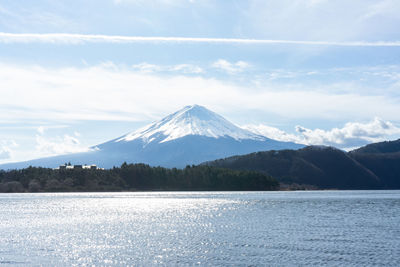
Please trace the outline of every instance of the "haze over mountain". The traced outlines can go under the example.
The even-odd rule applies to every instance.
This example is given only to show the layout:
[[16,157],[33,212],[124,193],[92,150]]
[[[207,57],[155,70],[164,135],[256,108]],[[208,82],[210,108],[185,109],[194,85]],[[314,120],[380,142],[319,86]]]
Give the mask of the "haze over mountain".
[[228,121],[221,116],[199,105],[191,105],[184,108],[160,120],[142,128],[112,140],[93,147],[87,152],[44,158],[23,162],[0,165],[2,169],[21,168],[31,166],[56,167],[67,162],[74,164],[96,164],[102,167],[109,168],[120,165],[124,162],[133,163],[146,163],[154,166],[173,167],[182,167],[193,164],[198,164],[202,162],[235,155],[245,154],[258,151],[288,149],[297,149],[303,147],[303,145],[287,142],[276,141],[241,128]]

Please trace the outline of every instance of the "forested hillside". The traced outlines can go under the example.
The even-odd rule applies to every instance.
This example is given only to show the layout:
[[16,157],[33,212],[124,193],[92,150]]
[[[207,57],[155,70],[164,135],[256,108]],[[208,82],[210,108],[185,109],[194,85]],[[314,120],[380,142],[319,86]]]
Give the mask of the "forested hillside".
[[268,151],[255,153],[223,159],[205,163],[206,165],[239,170],[247,170],[258,171],[262,173],[271,175],[282,183],[310,185],[319,188],[356,189],[400,189],[400,140],[371,144],[348,153],[332,147],[316,146],[311,146],[298,150]]
[[283,183],[290,184],[294,183],[298,184],[311,185],[321,188],[354,189],[373,189],[380,188],[380,182],[377,176],[343,151],[330,147],[321,147],[312,146],[297,150],[270,151],[254,153],[242,156],[233,157],[206,163],[207,165],[238,170],[247,170],[258,171],[265,174],[269,174]]
[[350,156],[359,162],[364,166],[376,174],[380,178],[382,186],[385,188],[393,188],[400,189],[400,139],[393,141],[387,141],[378,143],[370,144],[366,146],[359,149],[354,150],[349,153]]

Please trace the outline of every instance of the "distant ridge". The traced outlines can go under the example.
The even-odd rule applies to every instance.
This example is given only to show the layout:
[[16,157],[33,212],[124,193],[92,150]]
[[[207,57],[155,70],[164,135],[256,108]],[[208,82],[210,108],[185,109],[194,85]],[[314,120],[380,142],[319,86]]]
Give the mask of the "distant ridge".
[[238,170],[248,170],[259,171],[263,173],[268,174],[277,179],[282,183],[312,185],[321,188],[354,189],[374,189],[379,188],[379,178],[371,171],[352,158],[345,152],[334,147],[314,146],[310,146],[299,150],[268,151],[253,153],[247,155],[237,156],[205,163],[210,166],[220,167]]
[[349,155],[356,160],[373,172],[381,179],[382,186],[385,188],[400,189],[400,139],[393,141],[388,141],[371,144],[365,146],[350,152]]
[[207,165],[238,170],[247,170],[258,171],[270,175],[285,184],[295,184],[319,188],[334,189],[400,189],[400,159],[399,140],[371,144],[348,153],[333,147],[319,146],[310,146],[297,150],[266,151],[231,157],[214,161],[203,163]]
[[400,139],[392,141],[387,141],[376,143],[370,144],[360,148],[351,151],[352,154],[359,153],[395,153],[400,152]]

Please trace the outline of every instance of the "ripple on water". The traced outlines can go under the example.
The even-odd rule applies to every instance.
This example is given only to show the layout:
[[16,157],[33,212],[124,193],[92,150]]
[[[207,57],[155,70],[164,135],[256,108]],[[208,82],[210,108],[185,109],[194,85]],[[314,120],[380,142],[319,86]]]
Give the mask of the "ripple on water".
[[352,191],[312,192],[220,192],[109,193],[33,194],[0,194],[0,264],[13,265],[62,265],[67,266],[96,265],[213,265],[281,265],[383,266],[400,266],[398,254],[400,250],[400,191]]

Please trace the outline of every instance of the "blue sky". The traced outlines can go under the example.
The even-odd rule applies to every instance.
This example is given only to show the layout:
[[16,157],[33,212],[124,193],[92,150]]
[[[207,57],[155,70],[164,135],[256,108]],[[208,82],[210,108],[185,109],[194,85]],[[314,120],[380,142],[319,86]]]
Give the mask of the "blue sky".
[[236,1],[187,0],[5,1],[0,2],[0,163],[79,151],[124,134],[190,104],[203,105],[219,113],[236,124],[276,139],[314,144],[334,145],[346,149],[377,141],[400,138],[400,2],[395,0],[379,0],[330,1],[326,0]]

